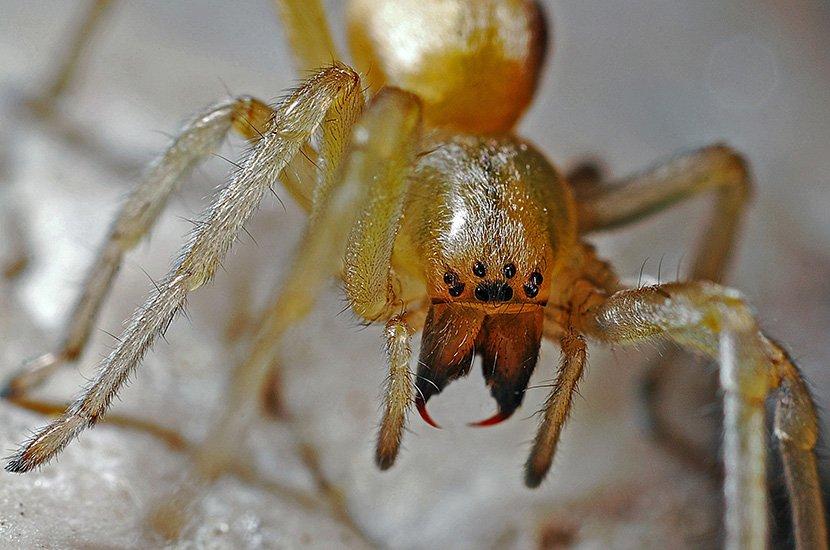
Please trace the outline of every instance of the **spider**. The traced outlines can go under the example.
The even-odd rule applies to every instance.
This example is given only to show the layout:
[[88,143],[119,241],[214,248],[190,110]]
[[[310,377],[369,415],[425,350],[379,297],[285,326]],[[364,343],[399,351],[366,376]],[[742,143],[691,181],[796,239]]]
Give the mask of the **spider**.
[[[119,389],[184,305],[188,294],[211,280],[220,262],[277,179],[308,213],[308,222],[289,275],[259,322],[248,354],[236,369],[226,409],[195,458],[197,471],[210,480],[232,462],[241,430],[253,412],[251,395],[267,383],[282,335],[309,312],[328,277],[341,276],[351,311],[365,322],[382,324],[389,373],[375,459],[381,469],[390,468],[396,460],[410,409],[414,406],[428,424],[438,426],[427,411],[427,402],[453,380],[468,374],[477,356],[498,411],[475,426],[504,422],[520,407],[544,337],[561,345],[561,363],[525,467],[525,484],[537,488],[548,473],[586,361],[588,339],[607,344],[628,344],[663,338],[719,361],[724,403],[724,449],[727,547],[765,547],[767,539],[765,398],[774,393],[776,437],[783,460],[798,548],[825,547],[826,530],[814,450],[818,429],[814,404],[796,366],[781,346],[764,335],[741,293],[720,285],[752,186],[748,165],[739,153],[722,144],[676,155],[619,182],[567,181],[536,146],[514,133],[533,96],[546,55],[548,33],[540,5],[528,0],[352,0],[349,5],[349,37],[356,70],[339,60],[318,1],[281,0],[282,14],[299,69],[314,72],[275,107],[246,95],[210,106],[188,123],[124,204],[88,277],[60,348],[29,363],[7,386],[6,394],[23,395],[62,364],[78,358],[124,255],[149,231],[182,177],[234,131],[250,141],[253,147],[227,185],[216,195],[168,274],[136,311],[112,353],[100,364],[98,374],[60,418],[35,433],[7,463],[8,472],[26,472],[50,460],[83,430],[101,419]],[[712,193],[718,203],[693,261],[692,281],[627,288],[585,239],[591,233],[621,227],[701,193]],[[410,372],[412,337],[423,330],[416,373]],[[314,159],[315,173],[303,169],[303,157]]]

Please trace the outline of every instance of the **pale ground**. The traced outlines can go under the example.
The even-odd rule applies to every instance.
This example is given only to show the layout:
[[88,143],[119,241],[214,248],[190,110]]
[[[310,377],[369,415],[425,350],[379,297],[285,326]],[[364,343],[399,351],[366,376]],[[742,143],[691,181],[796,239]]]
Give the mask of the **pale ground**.
[[[813,383],[819,405],[825,406],[830,392],[830,215],[830,8],[819,0],[687,2],[680,0],[548,2],[554,25],[554,56],[522,131],[563,164],[590,153],[603,159],[619,175],[680,149],[724,139],[747,154],[757,177],[757,193],[731,279],[755,305],[765,328],[789,347]],[[530,390],[523,414],[492,430],[466,430],[464,421],[486,416],[493,408],[477,372],[436,398],[431,412],[449,428],[436,432],[414,418],[400,462],[387,474],[374,469],[371,452],[384,372],[379,328],[360,329],[341,309],[341,294],[333,283],[315,314],[291,333],[284,348],[286,400],[301,436],[319,448],[322,470],[343,492],[348,511],[360,530],[377,545],[394,547],[523,548],[570,542],[581,548],[697,547],[711,545],[718,528],[719,488],[674,460],[648,440],[636,413],[637,380],[644,362],[637,351],[592,349],[590,367],[550,479],[539,491],[525,490],[519,472],[536,424],[527,418],[543,402],[545,389]],[[273,99],[294,82],[272,7],[264,0],[229,2],[127,2],[116,9],[88,68],[88,78],[65,103],[65,113],[101,141],[109,157],[130,168],[119,170],[14,112],[19,92],[36,90],[78,9],[72,2],[0,2],[0,138],[5,160],[3,207],[16,203],[24,219],[34,261],[20,281],[0,286],[0,374],[5,376],[24,359],[54,344],[86,267],[110,219],[141,165],[161,149],[186,115],[231,91]],[[103,424],[87,433],[42,471],[24,476],[0,474],[0,546],[20,548],[85,548],[146,547],[158,544],[142,522],[148,510],[178,479],[188,460],[151,436]],[[192,296],[189,321],[178,319],[123,392],[116,412],[159,422],[198,443],[222,401],[222,388],[242,349],[224,344],[223,335],[232,306],[242,295],[257,308],[285,267],[302,223],[298,209],[289,202],[286,213],[270,199],[250,229],[257,241],[236,246],[215,283]],[[241,460],[253,466],[260,482],[227,477],[210,489],[177,547],[240,548],[366,546],[321,500],[296,451],[295,437],[285,425],[264,419],[255,424]],[[198,171],[162,219],[150,242],[129,256],[88,353],[76,369],[68,369],[44,393],[67,399],[109,347],[123,320],[149,289],[148,275],[159,278],[206,197],[228,172],[228,164],[214,158]],[[673,278],[678,262],[687,255],[706,205],[701,201],[619,235],[597,240],[623,276],[635,279],[644,261],[645,273]],[[45,418],[0,403],[0,447],[9,451]],[[557,352],[546,345],[534,382],[551,379]],[[695,409],[677,421],[689,425],[708,411]],[[242,153],[236,140],[223,153],[231,159]],[[339,22],[338,2],[329,2]]]

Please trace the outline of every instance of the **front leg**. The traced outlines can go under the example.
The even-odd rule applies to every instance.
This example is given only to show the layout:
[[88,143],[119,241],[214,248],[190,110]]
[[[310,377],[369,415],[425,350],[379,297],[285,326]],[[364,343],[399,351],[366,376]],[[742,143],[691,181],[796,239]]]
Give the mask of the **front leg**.
[[[380,95],[356,124],[354,131],[349,124],[342,135],[332,136],[332,144],[348,143],[350,134],[354,135],[351,148],[342,160],[331,157],[331,171],[338,175],[328,189],[319,194],[293,263],[281,287],[276,291],[271,304],[263,313],[257,324],[258,330],[246,358],[235,368],[230,395],[221,418],[211,431],[206,445],[199,451],[196,461],[202,477],[212,478],[221,473],[236,456],[245,427],[256,412],[256,400],[251,397],[259,395],[268,378],[269,369],[275,364],[282,336],[288,328],[303,319],[315,304],[316,297],[329,279],[339,268],[346,249],[350,226],[360,219],[365,195],[373,193],[372,187],[386,183],[382,172],[373,171],[390,165],[378,147],[384,137],[382,128],[390,127],[401,134],[407,147],[418,118],[410,116],[419,112],[417,104],[409,104],[411,96],[402,92],[388,92]],[[371,136],[368,144],[356,142],[363,135]],[[325,158],[328,147],[324,145],[322,154]],[[367,162],[372,171],[364,172]]]
[[562,355],[559,371],[550,394],[541,413],[542,417],[532,449],[525,466],[525,482],[528,487],[535,488],[541,484],[549,470],[556,451],[563,427],[569,416],[574,394],[577,390],[577,385],[582,376],[586,364],[587,350],[584,338],[572,331],[568,331],[560,339]]
[[[304,318],[314,305],[317,296],[331,275],[337,272],[346,249],[347,266],[350,258],[374,257],[379,227],[396,228],[400,217],[385,218],[370,206],[378,203],[373,197],[383,197],[390,188],[400,187],[399,196],[402,201],[406,173],[413,157],[420,130],[420,103],[413,95],[397,90],[387,89],[379,94],[355,124],[333,125],[331,131],[323,133],[321,156],[328,171],[319,181],[310,218],[285,281],[276,292],[271,304],[262,314],[257,324],[258,329],[245,358],[234,370],[230,393],[220,417],[210,430],[205,442],[194,454],[194,470],[172,495],[167,496],[151,517],[152,526],[170,538],[175,538],[184,522],[187,512],[205,484],[225,472],[238,458],[247,428],[257,412],[257,399],[268,380],[269,373],[275,366],[282,337],[286,330]],[[389,324],[387,345],[390,360],[391,392],[407,403],[412,400],[399,393],[407,390],[408,340],[412,332],[402,316]],[[384,273],[382,289],[385,295],[389,266],[356,260],[357,269],[345,271],[363,279],[372,280],[366,268]],[[392,405],[393,412],[388,415],[390,428],[387,432],[392,441],[399,441],[407,406]],[[373,229],[366,234],[358,226],[371,219]],[[351,246],[352,239],[359,239],[359,245]],[[351,113],[356,120],[359,111]]]
[[[600,231],[628,225],[704,194],[713,194],[714,206],[692,257],[692,265],[687,277],[692,280],[706,280],[718,283],[722,282],[735,246],[752,186],[748,164],[738,152],[724,145],[714,145],[669,158],[642,172],[615,182],[599,182],[599,171],[585,168],[574,172],[580,215],[580,227],[583,232]],[[691,361],[685,360],[682,350],[671,348],[648,365],[642,387],[644,415],[653,436],[685,460],[711,471],[713,457],[709,449],[702,449],[676,428],[677,416],[669,413],[661,406],[668,380],[686,380],[690,376],[701,377]],[[717,381],[713,376],[703,375],[701,400],[707,402],[714,400]],[[672,371],[664,367],[680,363],[684,369]]]
[[720,380],[724,393],[724,448],[727,548],[766,548],[768,528],[765,475],[766,457],[765,399],[772,390],[777,390],[777,420],[775,433],[783,456],[795,528],[795,539],[799,549],[826,548],[827,540],[824,511],[814,451],[818,430],[818,424],[814,405],[796,367],[779,347],[761,333],[749,308],[737,292],[709,283],[676,283],[621,291],[582,315],[581,324],[588,334],[610,343],[633,343],[657,337],[668,338],[691,350],[697,351],[721,362]]
[[209,281],[246,222],[253,215],[270,186],[300,149],[329,117],[334,121],[348,111],[347,106],[362,101],[358,74],[342,66],[334,66],[322,70],[291,94],[278,109],[269,130],[257,144],[233,179],[217,196],[202,218],[173,268],[158,284],[155,291],[142,306],[137,309],[113,352],[100,365],[97,375],[63,416],[39,431],[16,453],[6,467],[9,472],[26,472],[49,460],[82,431],[95,423],[104,415],[113,398],[159,335],[163,333],[184,305],[187,295]]
[[152,164],[120,209],[82,284],[82,291],[67,320],[62,342],[57,348],[28,361],[6,382],[0,393],[11,400],[19,400],[46,380],[62,365],[76,361],[85,349],[104,302],[111,289],[126,254],[146,237],[187,175],[203,160],[215,152],[232,129],[255,143],[266,130],[274,111],[262,102],[245,95],[237,98],[220,102],[202,111],[186,124],[164,153]]

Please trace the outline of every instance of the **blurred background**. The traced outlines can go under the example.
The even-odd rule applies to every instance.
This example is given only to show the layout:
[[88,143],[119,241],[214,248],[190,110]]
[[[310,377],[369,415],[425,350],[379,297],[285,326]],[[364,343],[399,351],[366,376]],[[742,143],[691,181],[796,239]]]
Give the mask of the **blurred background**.
[[[207,489],[177,547],[246,548],[333,547],[575,548],[716,547],[720,536],[720,486],[707,475],[651,441],[638,412],[638,385],[652,348],[634,350],[591,348],[590,364],[549,480],[536,492],[523,487],[520,471],[537,424],[530,416],[546,398],[546,388],[530,389],[521,415],[490,430],[467,430],[465,421],[487,416],[494,407],[476,371],[431,402],[431,411],[446,427],[437,432],[413,417],[402,456],[391,472],[377,472],[371,459],[378,400],[385,374],[379,326],[363,329],[341,311],[342,295],[333,281],[316,312],[289,335],[283,348],[285,406],[291,421],[257,420],[241,457],[246,474],[229,475]],[[729,279],[756,306],[763,328],[788,347],[811,383],[819,406],[825,409],[830,393],[830,7],[823,0],[617,1],[544,1],[553,29],[553,51],[536,100],[519,129],[565,168],[586,157],[601,159],[612,175],[623,175],[679,150],[724,140],[748,156],[756,178],[756,193]],[[116,2],[94,38],[80,78],[59,105],[59,117],[51,121],[35,118],[22,102],[42,91],[88,3],[0,0],[0,262],[11,262],[24,247],[30,263],[16,278],[0,280],[0,376],[5,377],[23,361],[56,345],[83,276],[119,204],[146,165],[192,113],[232,92],[274,100],[296,81],[273,5],[266,0]],[[189,457],[149,434],[103,424],[84,434],[54,463],[25,477],[3,473],[0,485],[0,545],[7,547],[145,548],[159,543],[143,519],[154,500],[180,479]],[[256,312],[284,272],[304,221],[299,210],[284,193],[285,209],[269,197],[249,229],[254,239],[237,244],[214,283],[192,295],[188,318],[178,318],[121,395],[114,412],[161,424],[198,443],[221,404],[229,373],[244,347],[227,335],[239,312]],[[112,336],[166,267],[213,189],[224,182],[231,165],[213,157],[182,188],[149,239],[129,255],[86,354],[38,394],[62,401],[75,393],[113,343]],[[710,201],[702,198],[623,232],[593,239],[623,278],[674,274],[689,254]],[[701,369],[672,382],[676,423],[692,434],[717,413],[716,404],[696,401],[694,383],[708,376]],[[0,447],[10,452],[45,417],[1,402]],[[532,386],[552,378],[559,353],[546,343]],[[330,20],[343,46],[343,3],[328,0]],[[235,160],[244,152],[244,143],[231,139],[221,154]]]

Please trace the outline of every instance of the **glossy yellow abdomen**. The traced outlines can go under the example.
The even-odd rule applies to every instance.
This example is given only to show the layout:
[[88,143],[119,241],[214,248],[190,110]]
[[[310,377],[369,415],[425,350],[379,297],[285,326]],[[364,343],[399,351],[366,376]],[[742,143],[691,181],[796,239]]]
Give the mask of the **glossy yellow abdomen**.
[[394,85],[415,93],[424,100],[426,124],[474,134],[506,132],[514,126],[531,101],[537,84],[546,46],[546,31],[543,16],[537,3],[529,0],[352,0],[349,8],[348,35],[354,61],[375,91],[384,85]]

